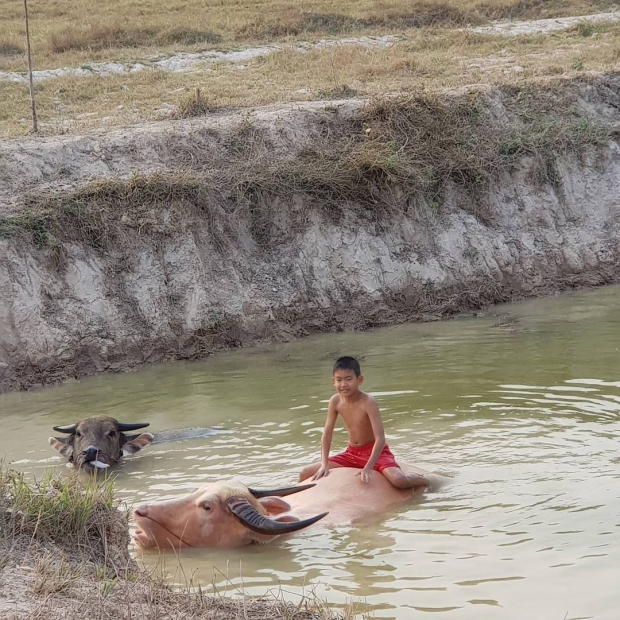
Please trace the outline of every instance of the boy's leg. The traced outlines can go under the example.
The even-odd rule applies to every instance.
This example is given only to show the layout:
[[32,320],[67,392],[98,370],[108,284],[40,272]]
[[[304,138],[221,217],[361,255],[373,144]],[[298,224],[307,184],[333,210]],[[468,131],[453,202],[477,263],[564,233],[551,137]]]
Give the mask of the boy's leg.
[[[321,461],[304,467],[300,473],[298,482],[301,482],[311,477],[319,470],[321,466]],[[343,466],[330,460],[329,465],[330,470],[341,467]]]
[[319,469],[321,465],[321,461],[307,466],[302,469],[299,475],[299,483],[306,479],[312,477]]
[[424,475],[412,473],[405,473],[398,467],[387,467],[381,472],[394,487],[401,489],[409,489],[423,486],[430,487],[430,480],[426,477]]

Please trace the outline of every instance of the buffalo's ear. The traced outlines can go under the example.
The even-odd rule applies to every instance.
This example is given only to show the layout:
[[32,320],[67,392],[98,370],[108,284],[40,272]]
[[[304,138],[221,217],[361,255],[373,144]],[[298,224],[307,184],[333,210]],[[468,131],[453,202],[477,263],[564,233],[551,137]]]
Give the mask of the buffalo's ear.
[[283,515],[275,518],[274,519],[275,521],[285,523],[289,523],[298,522],[299,518],[295,516],[291,515]]
[[152,442],[154,436],[149,433],[144,433],[137,435],[126,435],[121,432],[120,439],[120,444],[122,456],[135,453]]
[[267,510],[269,515],[279,515],[283,513],[289,512],[291,508],[290,504],[278,497],[266,497],[258,500],[261,505]]
[[73,444],[74,436],[72,435],[68,437],[57,438],[55,437],[49,437],[48,440],[49,444],[58,451],[66,458],[70,461],[74,460],[73,459]]

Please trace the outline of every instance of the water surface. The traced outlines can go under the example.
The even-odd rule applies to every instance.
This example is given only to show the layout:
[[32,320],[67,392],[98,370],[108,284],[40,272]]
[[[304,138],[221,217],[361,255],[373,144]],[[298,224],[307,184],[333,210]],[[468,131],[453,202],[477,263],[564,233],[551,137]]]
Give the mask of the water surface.
[[[293,482],[300,467],[317,459],[327,400],[332,393],[330,365],[339,354],[359,355],[368,391],[375,394],[382,410],[388,441],[397,459],[433,467],[453,478],[450,486],[368,524],[325,531],[310,530],[287,541],[233,552],[193,551],[183,554],[181,571],[174,556],[167,555],[163,566],[173,583],[188,580],[229,593],[263,594],[269,589],[293,600],[311,591],[337,605],[360,600],[379,618],[442,618],[460,620],[532,618],[615,620],[620,602],[617,586],[620,562],[620,353],[620,287],[609,287],[496,308],[483,318],[401,326],[364,334],[325,335],[293,343],[217,355],[202,363],[161,365],[125,375],[97,377],[61,387],[0,397],[2,428],[0,452],[17,468],[38,476],[49,467],[62,469],[61,461],[46,441],[53,425],[70,423],[85,415],[107,414],[126,421],[150,421],[152,431],[193,426],[221,425],[225,432],[214,437],[152,446],[127,459],[117,474],[117,490],[129,502],[171,497],[194,489],[203,482],[232,477],[258,487]],[[334,435],[334,449],[344,448],[345,436],[341,429]],[[144,556],[147,565],[162,564],[155,556]]]

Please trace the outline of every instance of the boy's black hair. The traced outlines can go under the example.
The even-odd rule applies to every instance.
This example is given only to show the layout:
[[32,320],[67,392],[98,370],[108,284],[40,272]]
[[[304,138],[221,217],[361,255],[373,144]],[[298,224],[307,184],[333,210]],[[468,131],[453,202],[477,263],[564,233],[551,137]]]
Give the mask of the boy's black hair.
[[338,359],[335,363],[333,369],[333,374],[338,370],[349,370],[353,372],[358,378],[361,374],[361,370],[359,362],[355,358],[348,356],[343,356]]

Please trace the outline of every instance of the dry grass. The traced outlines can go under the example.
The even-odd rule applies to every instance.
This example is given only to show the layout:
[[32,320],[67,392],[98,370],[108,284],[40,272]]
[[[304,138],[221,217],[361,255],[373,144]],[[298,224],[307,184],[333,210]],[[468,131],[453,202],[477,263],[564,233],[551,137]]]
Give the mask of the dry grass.
[[214,111],[214,108],[210,105],[208,100],[200,91],[200,89],[195,89],[194,93],[181,99],[176,112],[173,116],[176,118],[190,118],[199,116],[203,116]]
[[23,56],[25,52],[24,48],[16,43],[12,41],[8,40],[0,40],[0,57],[6,57]]
[[163,47],[172,45],[187,46],[198,45],[203,46],[221,42],[221,37],[209,31],[179,28],[162,31],[152,28],[129,28],[117,24],[109,26],[94,26],[84,29],[69,28],[50,34],[50,48],[53,53],[58,54],[72,50],[87,51],[91,52],[123,48],[136,48],[152,46]]
[[[165,54],[174,50],[203,48],[216,44],[240,44],[264,42],[285,38],[317,38],[356,32],[368,34],[422,27],[451,27],[458,25],[482,23],[490,19],[512,18],[527,19],[594,13],[609,10],[618,3],[612,0],[344,0],[336,5],[330,0],[305,0],[301,4],[292,0],[260,0],[256,3],[240,0],[187,0],[181,4],[156,1],[146,4],[138,2],[83,0],[68,3],[63,0],[51,0],[44,3],[34,3],[30,10],[35,66],[39,68],[70,66],[101,60],[130,60],[152,54]],[[0,38],[23,38],[23,4],[21,0],[3,0]],[[24,70],[23,58],[0,56],[0,70]]]
[[[498,121],[485,97],[477,92],[456,96],[421,95],[373,101],[351,119],[335,115],[321,121],[321,135],[294,159],[276,158],[270,144],[250,126],[239,127],[236,136],[229,136],[217,152],[192,152],[186,172],[97,182],[71,193],[28,196],[21,216],[0,219],[0,237],[11,238],[24,234],[40,249],[53,252],[67,242],[77,241],[107,255],[112,248],[131,246],[132,235],[145,235],[150,239],[182,233],[196,221],[207,222],[211,241],[220,252],[237,245],[243,222],[248,222],[256,244],[271,249],[305,227],[308,210],[318,210],[333,221],[339,221],[354,209],[380,227],[388,211],[423,204],[440,209],[446,188],[451,184],[479,197],[471,202],[476,216],[488,222],[493,215],[485,210],[485,189],[490,181],[511,168],[525,156],[533,159],[538,182],[554,184],[557,180],[554,164],[557,154],[582,152],[586,146],[607,143],[611,131],[577,110],[569,84],[538,87],[505,87],[501,92],[502,118]],[[287,213],[285,230],[272,206],[280,201],[286,204],[292,195],[303,201],[305,208]],[[165,216],[173,209],[175,217]]]
[[30,572],[21,567],[12,569],[7,581],[12,582],[10,596],[28,602],[17,605],[17,609],[3,609],[0,596],[0,610],[3,620],[48,620],[52,618],[65,618],[69,620],[108,620],[112,617],[116,620],[348,620],[370,618],[368,613],[353,604],[340,609],[330,606],[311,594],[296,602],[289,601],[280,593],[270,593],[261,598],[249,598],[241,592],[225,596],[216,591],[185,588],[173,590],[145,573],[140,574],[129,580],[98,579],[91,575],[83,575],[80,567],[67,562],[58,562],[44,556]]
[[[502,37],[441,30],[421,30],[414,33],[407,40],[386,48],[335,47],[301,53],[294,49],[286,50],[250,62],[243,68],[236,65],[216,64],[207,72],[180,74],[152,71],[107,77],[61,78],[36,84],[39,117],[43,132],[86,131],[94,127],[119,125],[176,116],[185,116],[229,106],[241,107],[279,102],[343,96],[347,93],[371,97],[390,92],[409,94],[458,88],[470,84],[517,85],[552,76],[572,77],[588,71],[607,72],[620,64],[620,26],[612,24],[580,24],[570,31],[548,35]],[[27,133],[29,126],[28,90],[24,85],[4,83],[2,87],[4,96],[0,101],[0,135],[8,136]],[[196,87],[200,89],[203,106],[190,105]]]

